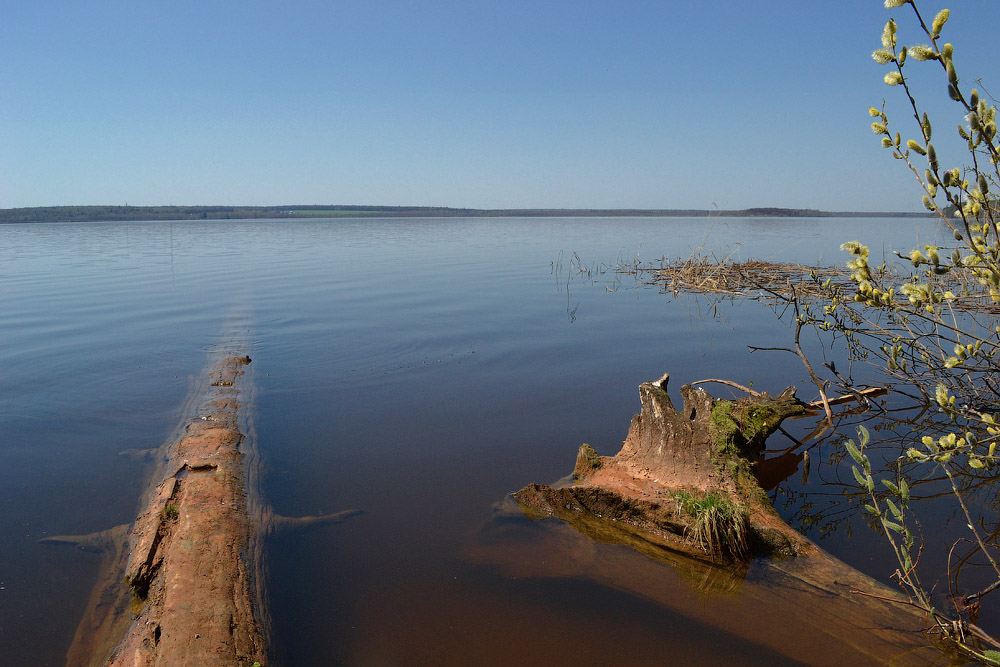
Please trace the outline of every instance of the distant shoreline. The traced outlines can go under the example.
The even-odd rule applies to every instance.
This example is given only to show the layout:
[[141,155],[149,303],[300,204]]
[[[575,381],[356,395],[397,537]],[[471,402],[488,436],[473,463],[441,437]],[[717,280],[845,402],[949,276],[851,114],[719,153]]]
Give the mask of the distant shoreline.
[[342,218],[361,217],[384,218],[435,217],[754,217],[852,217],[927,218],[928,212],[834,212],[817,210],[769,207],[734,210],[662,209],[482,209],[410,206],[308,205],[262,206],[99,206],[59,206],[0,209],[0,223],[122,221],[251,219],[260,218]]

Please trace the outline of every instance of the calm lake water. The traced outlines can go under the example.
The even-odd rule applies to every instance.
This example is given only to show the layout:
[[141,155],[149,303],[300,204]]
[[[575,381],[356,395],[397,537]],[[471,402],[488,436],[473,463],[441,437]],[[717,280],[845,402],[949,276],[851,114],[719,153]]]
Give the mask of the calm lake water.
[[[209,350],[236,329],[250,339],[256,389],[254,420],[265,470],[263,494],[281,515],[298,516],[358,507],[364,514],[342,525],[283,539],[268,546],[276,653],[285,665],[652,664],[669,655],[680,664],[780,664],[789,660],[771,649],[587,577],[522,578],[468,555],[497,502],[529,482],[551,483],[571,471],[579,444],[589,442],[602,454],[615,454],[639,405],[637,385],[670,371],[674,396],[683,382],[719,376],[773,392],[794,383],[805,400],[814,399],[797,358],[777,353],[748,353],[746,344],[783,345],[791,338],[788,326],[761,304],[744,303],[713,310],[700,298],[668,296],[610,273],[583,274],[576,267],[690,254],[697,247],[717,254],[831,264],[844,262],[839,243],[857,238],[879,249],[907,249],[938,237],[930,221],[866,219],[497,219],[313,220],[0,225],[0,624],[0,656],[10,665],[61,665],[97,575],[97,555],[36,541],[48,535],[89,533],[134,520],[146,469],[118,452],[159,446],[184,416],[178,411]],[[879,578],[884,545],[861,519],[849,515],[831,531],[817,524],[809,534],[839,557]],[[841,493],[816,466],[806,488],[796,474],[778,490],[779,508],[792,520],[804,510],[799,492]]]

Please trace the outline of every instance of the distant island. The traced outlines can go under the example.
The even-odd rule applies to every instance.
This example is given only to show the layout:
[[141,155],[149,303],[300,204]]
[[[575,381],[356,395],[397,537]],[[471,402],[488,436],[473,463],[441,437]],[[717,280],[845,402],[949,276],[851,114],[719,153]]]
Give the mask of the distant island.
[[0,223],[122,221],[218,219],[366,217],[377,218],[438,217],[881,217],[920,218],[927,217],[928,212],[834,212],[811,209],[778,208],[774,207],[733,210],[666,209],[483,209],[413,206],[309,205],[258,206],[59,206],[0,209]]

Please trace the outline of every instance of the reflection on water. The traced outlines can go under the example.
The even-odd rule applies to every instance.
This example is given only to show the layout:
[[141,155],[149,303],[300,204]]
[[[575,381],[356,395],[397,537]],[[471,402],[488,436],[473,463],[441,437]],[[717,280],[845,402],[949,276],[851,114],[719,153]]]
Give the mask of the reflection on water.
[[[655,663],[668,654],[689,662],[772,663],[781,656],[744,637],[712,629],[633,592],[594,582],[587,572],[571,579],[522,579],[495,564],[472,562],[463,553],[499,498],[533,480],[559,479],[584,440],[606,455],[615,454],[638,406],[636,386],[667,371],[679,382],[719,376],[772,391],[804,381],[797,359],[747,355],[746,344],[784,340],[789,330],[764,308],[745,303],[722,318],[710,319],[649,289],[612,289],[610,273],[553,286],[553,262],[561,255],[564,281],[574,252],[583,267],[637,254],[685,256],[697,245],[738,248],[740,256],[834,262],[844,237],[912,239],[914,221],[633,219],[334,220],[5,225],[0,235],[0,503],[0,652],[10,664],[61,664],[96,576],[97,556],[36,543],[47,535],[92,533],[134,519],[146,463],[118,452],[156,447],[171,434],[190,383],[225,326],[218,318],[235,304],[247,308],[259,391],[254,416],[263,468],[263,493],[281,515],[302,516],[359,506],[366,515],[333,530],[320,530],[269,546],[276,649],[286,664],[556,664],[570,662]],[[863,566],[881,546],[842,539],[842,529],[827,541],[837,554]],[[503,548],[510,558],[536,559],[514,541]],[[823,482],[814,467],[810,489]]]
[[[462,552],[472,562],[492,565],[511,578],[535,582],[569,578],[583,588],[593,581],[608,589],[621,591],[652,603],[677,617],[699,622],[701,636],[716,635],[717,641],[744,646],[738,664],[762,662],[827,665],[890,663],[900,665],[926,665],[938,657],[938,650],[925,645],[923,637],[899,630],[914,627],[914,617],[907,609],[877,601],[860,604],[846,592],[864,583],[864,577],[822,557],[771,561],[763,559],[729,569],[672,554],[664,549],[642,548],[632,536],[625,539],[631,548],[613,545],[622,534],[602,523],[561,516],[567,523],[549,518],[532,523],[515,518],[519,509],[503,504]],[[726,660],[725,649],[705,654],[696,642],[682,636],[675,641],[692,653],[676,662],[719,663]],[[614,646],[630,665],[624,640]],[[603,663],[617,663],[621,660],[609,652]],[[631,626],[625,624],[620,632],[627,638]]]

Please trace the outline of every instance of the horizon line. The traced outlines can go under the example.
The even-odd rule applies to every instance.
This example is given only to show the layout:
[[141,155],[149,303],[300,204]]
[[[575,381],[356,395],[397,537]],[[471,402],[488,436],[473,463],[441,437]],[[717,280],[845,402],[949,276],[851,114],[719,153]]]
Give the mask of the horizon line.
[[284,218],[358,216],[373,217],[452,216],[512,217],[520,215],[526,217],[609,216],[683,217],[720,216],[795,217],[881,216],[894,217],[924,217],[931,214],[927,211],[832,211],[810,208],[763,206],[736,209],[704,208],[649,208],[627,207],[602,208],[590,207],[539,207],[489,208],[413,205],[328,204],[233,205],[225,204],[203,205],[126,205],[101,204],[55,205],[0,208],[0,221],[39,221],[57,216],[66,221],[83,221],[67,219],[94,219],[111,214],[116,218],[132,218],[141,214],[176,215],[183,218],[194,217],[207,218],[230,217],[234,214],[249,214],[254,216],[271,215]]

